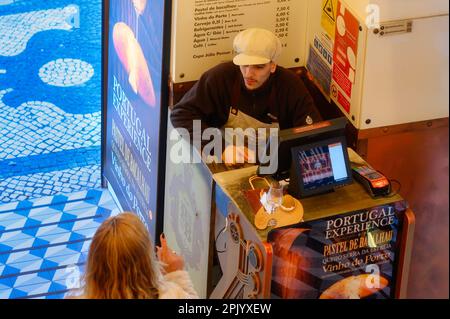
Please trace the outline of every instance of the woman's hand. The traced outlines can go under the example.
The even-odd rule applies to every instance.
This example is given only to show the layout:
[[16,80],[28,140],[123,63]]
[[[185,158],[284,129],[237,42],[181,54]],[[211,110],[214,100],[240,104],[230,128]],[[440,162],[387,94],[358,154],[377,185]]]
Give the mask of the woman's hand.
[[158,260],[163,263],[164,271],[168,273],[175,271],[184,269],[184,258],[176,253],[176,252],[172,250],[167,246],[167,241],[162,233],[160,236],[161,247],[156,245],[157,253]]

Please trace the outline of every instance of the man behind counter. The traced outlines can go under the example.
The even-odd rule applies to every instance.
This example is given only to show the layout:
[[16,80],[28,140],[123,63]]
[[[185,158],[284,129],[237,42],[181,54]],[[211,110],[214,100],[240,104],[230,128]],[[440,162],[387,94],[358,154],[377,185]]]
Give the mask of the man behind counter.
[[[315,107],[313,101],[301,79],[293,72],[277,65],[282,48],[280,40],[270,31],[259,28],[249,28],[236,35],[233,44],[234,50],[237,54],[231,62],[222,63],[205,72],[195,84],[174,107],[170,117],[174,128],[186,128],[192,137],[194,129],[194,120],[201,120],[201,132],[212,127],[220,129],[225,143],[225,149],[221,155],[223,162],[228,166],[234,166],[243,159],[248,162],[255,162],[254,148],[248,146],[257,144],[258,136],[252,137],[244,133],[246,139],[244,144],[235,141],[241,141],[237,136],[247,129],[251,129],[255,132],[262,129],[283,129],[310,124],[321,119]],[[201,144],[202,148],[211,141],[202,139]]]

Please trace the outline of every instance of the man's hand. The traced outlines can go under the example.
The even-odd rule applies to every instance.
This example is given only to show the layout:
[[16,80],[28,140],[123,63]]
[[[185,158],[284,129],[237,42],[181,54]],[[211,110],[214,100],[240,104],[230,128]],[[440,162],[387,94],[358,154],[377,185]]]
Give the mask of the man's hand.
[[240,146],[228,145],[225,149],[222,154],[222,160],[225,165],[230,168],[236,168],[242,166],[245,162],[256,163],[255,157],[255,153],[244,146]]
[[161,247],[157,246],[156,245],[157,253],[158,260],[163,263],[164,271],[168,273],[175,271],[184,269],[184,261],[183,257],[179,255],[168,247],[166,240],[162,233],[160,236]]

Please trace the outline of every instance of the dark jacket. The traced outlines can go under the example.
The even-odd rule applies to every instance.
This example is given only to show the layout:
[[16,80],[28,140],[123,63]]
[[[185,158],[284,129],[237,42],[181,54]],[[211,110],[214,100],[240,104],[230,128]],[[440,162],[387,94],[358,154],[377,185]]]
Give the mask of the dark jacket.
[[[230,62],[226,62],[218,65],[205,72],[196,83],[173,108],[170,118],[174,128],[182,127],[187,129],[192,136],[193,125],[192,120],[200,119],[202,131],[208,127],[222,127],[228,120],[230,106],[235,107],[241,111],[265,123],[271,123],[271,118],[266,115],[269,113],[278,118],[280,129],[284,129],[298,126],[307,125],[306,119],[309,115],[314,122],[321,120],[320,116],[311,97],[301,79],[293,72],[277,65],[276,70],[262,86],[255,90],[247,90],[239,67]],[[203,140],[202,145],[208,142]]]

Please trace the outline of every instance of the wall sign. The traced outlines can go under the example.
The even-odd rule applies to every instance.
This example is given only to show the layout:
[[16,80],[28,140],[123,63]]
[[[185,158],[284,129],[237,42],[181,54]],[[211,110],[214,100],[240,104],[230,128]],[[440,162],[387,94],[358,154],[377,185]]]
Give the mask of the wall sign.
[[321,24],[322,28],[326,31],[326,33],[330,38],[334,40],[335,36],[335,26],[336,20],[337,4],[337,0],[322,0],[322,7]]
[[348,113],[350,113],[350,108],[352,95],[352,91],[355,80],[357,60],[357,54],[359,31],[359,22],[346,8],[340,0],[337,7],[335,30],[335,37],[333,55],[333,75],[331,87],[332,93],[330,97]]
[[330,86],[332,78],[332,69],[333,59],[332,50],[329,45],[330,41],[323,36],[320,38],[316,35],[313,42],[310,46],[307,64],[306,66],[309,72],[313,75],[315,83],[325,97],[330,101]]
[[219,63],[231,60],[233,56],[232,43],[234,36],[239,32],[249,27],[261,27],[272,31],[281,39],[283,46],[283,52],[281,57],[280,64],[285,67],[293,67],[302,65],[301,31],[306,22],[306,1],[288,0],[174,0],[174,12],[172,76],[174,83],[197,80],[205,70]]

